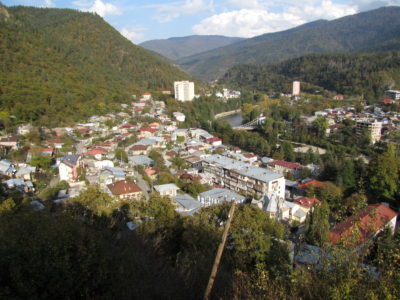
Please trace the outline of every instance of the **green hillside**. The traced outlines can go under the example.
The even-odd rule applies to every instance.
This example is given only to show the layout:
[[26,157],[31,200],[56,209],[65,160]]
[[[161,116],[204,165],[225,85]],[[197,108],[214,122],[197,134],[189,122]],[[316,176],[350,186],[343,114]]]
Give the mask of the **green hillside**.
[[156,52],[170,59],[174,60],[193,55],[203,52],[211,50],[217,48],[229,45],[237,42],[243,40],[242,38],[232,37],[219,36],[215,35],[192,35],[194,36],[180,37],[175,37],[167,39],[152,40],[141,43],[140,46],[145,48]]
[[302,87],[311,90],[320,87],[332,91],[349,95],[363,95],[370,100],[382,96],[385,89],[400,88],[400,51],[389,51],[391,52],[371,53],[360,54],[356,53],[346,54],[314,54],[301,57],[274,64],[254,65],[239,65],[232,68],[226,73],[221,82],[238,88],[249,89],[254,89],[266,92],[290,92],[292,81],[297,80],[302,81]]
[[186,74],[156,55],[133,44],[97,15],[68,9],[58,9],[23,7],[1,7],[0,16],[0,109],[17,117],[18,120],[31,121],[47,125],[53,125],[75,121],[87,116],[105,112],[111,106],[131,98],[130,95],[147,90],[172,89],[174,80],[189,78]]
[[347,52],[370,52],[396,50],[400,50],[400,7],[386,7],[330,21],[317,21],[288,30],[276,33],[266,34],[236,43],[229,46],[220,48],[179,60],[178,63],[192,75],[205,80],[219,79],[229,68],[239,64],[276,62],[312,53]]

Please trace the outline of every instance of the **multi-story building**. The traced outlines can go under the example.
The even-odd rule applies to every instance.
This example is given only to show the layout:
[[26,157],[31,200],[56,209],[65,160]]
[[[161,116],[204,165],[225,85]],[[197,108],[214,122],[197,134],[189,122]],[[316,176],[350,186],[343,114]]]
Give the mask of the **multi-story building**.
[[174,83],[175,99],[179,101],[192,101],[194,97],[194,84],[193,82],[185,81],[175,81]]
[[356,134],[358,135],[362,135],[366,133],[370,136],[372,145],[381,139],[382,123],[374,119],[361,119],[357,121]]
[[224,187],[237,192],[242,192],[250,196],[254,195],[261,196],[265,194],[272,195],[272,194],[281,199],[284,199],[285,193],[285,179],[283,175],[275,172],[246,163],[223,156],[219,155],[210,155],[202,160],[203,172],[212,178],[213,182]]
[[296,97],[300,96],[300,81],[293,81],[292,90],[292,96]]
[[386,90],[385,93],[386,96],[391,99],[396,100],[400,100],[400,90]]

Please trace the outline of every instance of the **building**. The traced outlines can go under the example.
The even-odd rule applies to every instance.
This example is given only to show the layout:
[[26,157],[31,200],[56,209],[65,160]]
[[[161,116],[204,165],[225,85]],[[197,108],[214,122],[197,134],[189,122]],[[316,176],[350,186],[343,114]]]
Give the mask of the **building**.
[[295,97],[299,97],[300,95],[300,81],[293,81],[292,90],[292,96]]
[[192,101],[194,97],[194,84],[193,82],[185,81],[175,81],[174,83],[175,99],[179,101]]
[[369,119],[361,119],[357,121],[356,134],[361,136],[362,135],[366,133],[367,133],[371,140],[372,145],[381,139],[382,123],[374,119],[373,120]]
[[239,204],[245,202],[245,197],[227,189],[219,188],[214,188],[214,189],[201,193],[198,196],[198,200],[201,204],[201,206],[206,207],[207,207],[214,204],[219,204],[225,202],[231,202],[233,201]]
[[255,194],[259,196],[266,194],[274,194],[279,198],[284,199],[285,193],[285,179],[283,175],[272,171],[220,155],[211,155],[203,159],[202,163],[203,171],[206,175],[210,177],[215,184],[220,185],[237,192],[241,191],[247,195],[251,196]]
[[386,90],[385,93],[386,96],[391,99],[396,100],[400,100],[400,90]]
[[68,181],[72,181],[77,180],[78,176],[78,167],[80,163],[80,156],[76,155],[65,155],[61,160],[61,161],[59,165],[59,176],[61,182],[63,180]]
[[107,186],[108,189],[113,196],[116,196],[121,199],[138,199],[144,194],[138,185],[131,181],[124,180],[120,180],[120,181],[115,182],[108,185]]
[[170,183],[172,184],[168,184],[158,185],[154,186],[154,190],[158,192],[161,196],[165,196],[174,197],[177,195],[177,191],[181,189],[175,185],[175,184]]
[[364,243],[369,239],[373,238],[380,232],[386,228],[390,228],[393,232],[396,226],[397,213],[384,204],[371,204],[366,207],[344,221],[334,226],[329,232],[329,236],[331,243],[336,244],[340,242],[351,245],[360,245]]
[[185,194],[178,194],[172,198],[176,206],[176,207],[175,211],[183,215],[192,215],[196,212],[201,208],[201,203],[189,195]]

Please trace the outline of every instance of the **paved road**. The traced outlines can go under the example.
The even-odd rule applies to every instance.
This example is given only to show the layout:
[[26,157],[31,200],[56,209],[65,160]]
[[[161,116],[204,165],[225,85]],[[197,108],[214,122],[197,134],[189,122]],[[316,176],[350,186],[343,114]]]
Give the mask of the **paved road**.
[[145,196],[146,200],[149,200],[149,195],[148,190],[150,190],[150,186],[149,185],[137,171],[134,171],[134,176],[136,180],[136,184],[141,188]]

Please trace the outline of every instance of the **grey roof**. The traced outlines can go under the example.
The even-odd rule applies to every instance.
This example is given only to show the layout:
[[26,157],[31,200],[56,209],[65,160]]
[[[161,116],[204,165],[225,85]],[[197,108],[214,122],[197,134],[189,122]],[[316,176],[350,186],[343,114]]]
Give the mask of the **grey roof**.
[[279,203],[275,195],[273,195],[270,197],[269,197],[266,195],[264,195],[262,199],[262,200],[264,203],[263,207],[265,211],[266,211],[270,213],[277,213],[279,210]]
[[112,176],[118,177],[125,178],[125,173],[123,169],[114,167],[105,167],[107,168],[103,169],[101,173],[111,173],[114,175]]
[[66,155],[62,158],[61,163],[64,163],[70,166],[76,166],[79,159],[79,155]]
[[148,157],[144,155],[138,155],[136,156],[129,156],[128,158],[129,162],[131,162],[136,165],[150,165],[154,163],[154,161]]
[[251,177],[263,182],[267,182],[278,179],[283,177],[283,175],[279,173],[268,170],[264,168],[257,167],[250,164],[246,163],[236,160],[220,155],[210,155],[202,160],[207,162],[207,163],[219,166],[229,170],[235,170],[239,173],[246,176]]
[[160,141],[155,140],[157,139],[149,138],[146,138],[142,139],[132,145],[141,145],[150,146]]
[[179,190],[180,188],[174,184],[165,184],[161,185],[155,185],[154,188],[156,191],[160,193],[165,191],[174,190]]
[[302,209],[298,209],[294,214],[294,216],[295,216],[300,219],[306,217],[307,215]]
[[36,167],[28,166],[27,166],[20,168],[16,173],[16,175],[22,175],[29,174],[36,171]]
[[212,202],[220,203],[223,202],[229,202],[234,201],[238,203],[241,203],[245,201],[245,197],[234,192],[230,190],[221,188],[215,188],[208,191],[199,194],[198,198],[201,199],[208,199],[213,200]]
[[192,210],[197,209],[201,207],[201,203],[189,195],[187,194],[181,194],[171,198],[174,200],[181,206],[186,210]]
[[318,265],[322,252],[321,254],[321,250],[319,247],[307,244],[302,247],[298,253],[294,258],[296,262],[306,264]]

